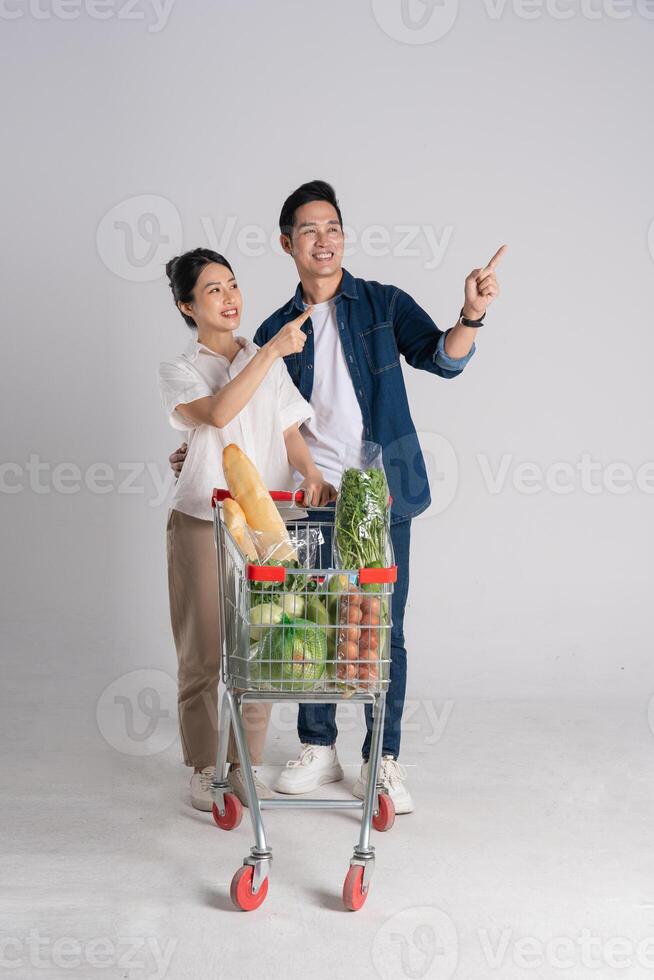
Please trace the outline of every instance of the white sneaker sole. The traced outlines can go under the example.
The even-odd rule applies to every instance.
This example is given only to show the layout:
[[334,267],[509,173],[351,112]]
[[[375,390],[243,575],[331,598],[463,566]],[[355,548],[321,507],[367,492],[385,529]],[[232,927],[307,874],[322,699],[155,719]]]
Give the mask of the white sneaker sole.
[[294,783],[294,785],[283,783],[280,778],[274,785],[274,790],[285,795],[300,795],[316,789],[325,784],[343,780],[344,776],[343,770],[339,767],[323,773],[317,777],[313,777],[310,782],[303,784]]
[[[414,811],[413,801],[409,799],[399,803],[393,800],[396,815],[410,813]],[[363,800],[365,795],[365,786],[359,781],[357,781],[352,790],[352,795],[357,798]]]
[[213,805],[213,800],[209,799],[209,800],[195,798],[191,797],[191,804],[194,809],[205,812],[209,812],[212,811]]

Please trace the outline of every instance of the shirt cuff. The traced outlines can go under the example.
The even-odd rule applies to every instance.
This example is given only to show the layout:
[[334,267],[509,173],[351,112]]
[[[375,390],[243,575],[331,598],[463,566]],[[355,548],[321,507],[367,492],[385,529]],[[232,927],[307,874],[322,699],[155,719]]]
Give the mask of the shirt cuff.
[[468,354],[460,358],[451,358],[445,351],[445,340],[450,331],[449,329],[440,336],[433,358],[434,363],[447,370],[455,371],[462,370],[476,351],[476,346],[474,342]]
[[280,415],[282,432],[286,431],[289,427],[295,423],[299,426],[313,416],[312,411],[308,403],[303,400],[294,402],[280,410]]

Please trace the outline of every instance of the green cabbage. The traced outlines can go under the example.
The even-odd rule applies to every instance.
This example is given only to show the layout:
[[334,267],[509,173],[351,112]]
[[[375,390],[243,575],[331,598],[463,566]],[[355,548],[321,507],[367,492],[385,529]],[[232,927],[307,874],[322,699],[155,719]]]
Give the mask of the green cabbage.
[[279,624],[267,630],[259,644],[256,657],[251,664],[251,678],[258,686],[277,690],[296,691],[309,690],[316,686],[324,672],[327,655],[327,641],[324,629],[305,619],[290,617],[284,614]]

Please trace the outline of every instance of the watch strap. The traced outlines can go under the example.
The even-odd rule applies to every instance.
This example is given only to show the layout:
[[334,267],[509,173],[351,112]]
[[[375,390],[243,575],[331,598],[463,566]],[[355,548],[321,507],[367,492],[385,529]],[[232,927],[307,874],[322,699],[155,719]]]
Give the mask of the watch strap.
[[482,326],[486,315],[486,311],[482,314],[481,318],[475,320],[468,318],[463,315],[463,309],[462,307],[459,317],[459,322],[465,326],[476,328],[478,328]]

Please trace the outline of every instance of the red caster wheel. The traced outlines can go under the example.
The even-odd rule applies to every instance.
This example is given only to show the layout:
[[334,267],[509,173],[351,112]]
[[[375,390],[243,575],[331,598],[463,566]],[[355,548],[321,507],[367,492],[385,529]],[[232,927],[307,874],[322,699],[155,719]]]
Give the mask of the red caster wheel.
[[235,828],[240,824],[243,814],[243,807],[241,801],[233,793],[228,793],[224,795],[224,805],[225,811],[223,815],[220,814],[216,803],[213,804],[212,812],[214,820],[218,827],[224,830],[230,830]]
[[361,909],[365,902],[368,894],[368,890],[363,893],[362,886],[364,868],[360,865],[352,865],[349,869],[345,879],[342,896],[344,905],[347,910],[354,911]]
[[235,874],[231,882],[230,895],[232,901],[235,906],[243,911],[251,911],[257,909],[265,900],[268,890],[268,877],[263,880],[256,894],[252,892],[253,867],[249,865],[243,865]]
[[395,819],[395,811],[394,804],[390,796],[386,793],[380,793],[378,796],[378,810],[377,814],[373,815],[372,824],[375,830],[382,832],[392,829]]

